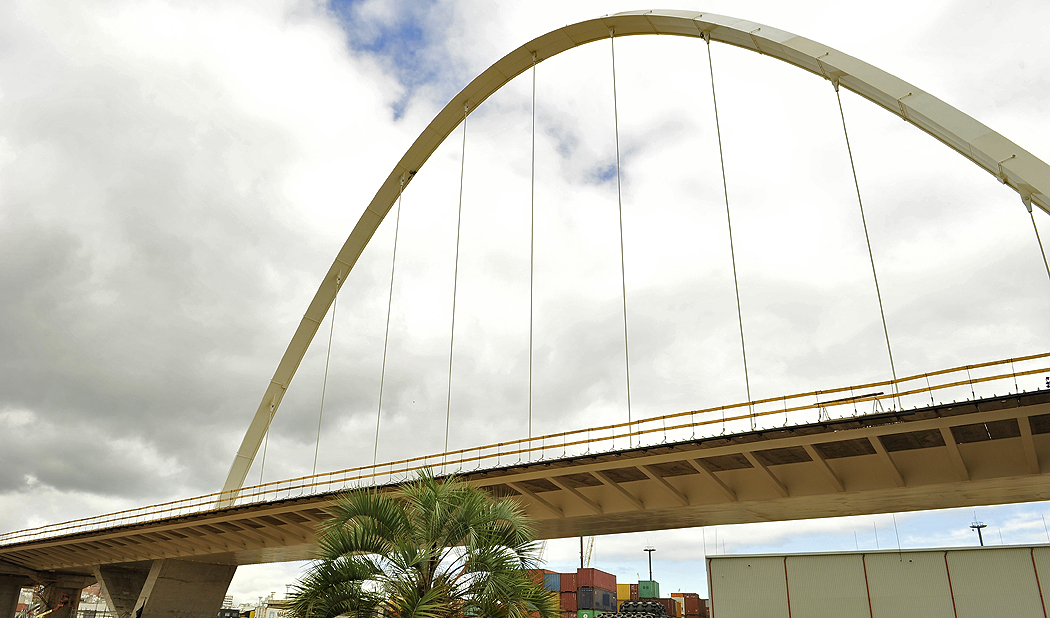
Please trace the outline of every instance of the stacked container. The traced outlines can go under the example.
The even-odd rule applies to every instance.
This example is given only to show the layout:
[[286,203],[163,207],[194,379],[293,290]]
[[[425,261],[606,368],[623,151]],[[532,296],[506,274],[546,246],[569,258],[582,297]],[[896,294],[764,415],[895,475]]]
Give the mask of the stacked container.
[[630,591],[629,600],[636,601],[640,600],[639,584],[630,584]]
[[581,587],[578,592],[577,597],[578,609],[590,609],[602,612],[617,612],[617,605],[615,592],[598,588],[588,587]]
[[577,592],[564,592],[560,592],[560,608],[562,612],[571,612],[575,613],[579,609],[577,603]]
[[675,618],[680,618],[681,616],[678,611],[679,607],[677,602],[672,598],[655,598],[650,600],[654,601],[663,606],[667,616]]
[[617,583],[616,590],[617,594],[616,595],[619,602],[631,599],[631,584],[623,584]]
[[615,575],[592,568],[582,568],[577,570],[576,579],[579,586],[577,596],[577,607],[581,610],[593,610],[601,612],[617,612],[617,588]]
[[671,593],[671,599],[675,601],[677,605],[676,612],[677,616],[684,617],[686,614],[685,608],[684,593]]
[[560,573],[560,581],[558,591],[561,592],[576,592],[578,589],[577,573]]
[[638,585],[639,591],[639,599],[655,599],[660,597],[659,582],[648,580],[641,580]]

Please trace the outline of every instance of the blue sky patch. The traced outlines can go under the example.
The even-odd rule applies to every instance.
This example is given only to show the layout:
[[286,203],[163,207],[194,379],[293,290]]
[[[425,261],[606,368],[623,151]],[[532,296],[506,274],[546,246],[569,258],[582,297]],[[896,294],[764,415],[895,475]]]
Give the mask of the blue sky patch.
[[[394,119],[399,119],[403,114],[408,101],[421,86],[439,81],[449,63],[442,45],[435,41],[431,33],[442,32],[441,28],[433,28],[433,20],[442,20],[442,14],[435,15],[436,0],[428,0],[404,3],[401,10],[395,11],[392,19],[378,19],[361,13],[362,0],[329,0],[330,9],[347,35],[347,45],[352,51],[377,57],[405,88],[402,97],[393,104]],[[424,22],[429,22],[427,28],[422,27]]]

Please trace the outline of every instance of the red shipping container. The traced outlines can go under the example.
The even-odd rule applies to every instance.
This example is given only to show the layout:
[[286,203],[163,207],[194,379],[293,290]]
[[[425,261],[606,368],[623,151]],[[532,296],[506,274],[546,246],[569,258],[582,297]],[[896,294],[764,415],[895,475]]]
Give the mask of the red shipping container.
[[561,614],[561,618],[577,618],[577,612],[573,611],[571,612],[567,612],[563,611]]
[[678,604],[673,598],[656,598],[651,600],[661,604],[664,608],[667,616],[678,618]]
[[562,612],[572,611],[573,612],[577,611],[577,597],[576,592],[560,592],[560,608]]
[[687,593],[684,595],[685,603],[685,610],[686,615],[699,615],[703,612],[702,607],[701,600],[698,594],[694,593]]
[[616,576],[593,568],[577,569],[577,582],[579,587],[589,587],[615,591],[616,589]]
[[639,588],[638,584],[630,584],[630,601],[636,601],[640,600],[639,593]]
[[571,592],[575,593],[579,587],[577,583],[577,573],[560,573],[560,592]]

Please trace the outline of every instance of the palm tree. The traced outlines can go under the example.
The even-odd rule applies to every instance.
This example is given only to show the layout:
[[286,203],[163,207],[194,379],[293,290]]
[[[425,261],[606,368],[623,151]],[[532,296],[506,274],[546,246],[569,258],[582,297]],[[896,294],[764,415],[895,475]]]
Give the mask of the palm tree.
[[328,512],[330,516],[320,531],[318,556],[294,590],[290,610],[294,618],[332,618],[343,615],[353,618],[526,618],[558,618],[558,598],[527,572],[538,565],[538,546],[530,522],[516,502],[497,498],[454,477],[439,481],[428,468],[417,479],[390,493],[374,489],[350,491],[339,498]]

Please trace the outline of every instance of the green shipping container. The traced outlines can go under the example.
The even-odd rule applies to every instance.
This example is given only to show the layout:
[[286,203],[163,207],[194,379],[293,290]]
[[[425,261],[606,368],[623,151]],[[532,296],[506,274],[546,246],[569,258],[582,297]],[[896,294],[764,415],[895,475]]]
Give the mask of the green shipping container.
[[577,618],[595,618],[605,612],[599,610],[587,609],[582,610],[577,610]]
[[640,580],[638,586],[639,599],[654,599],[660,597],[660,592],[659,583],[655,581]]

